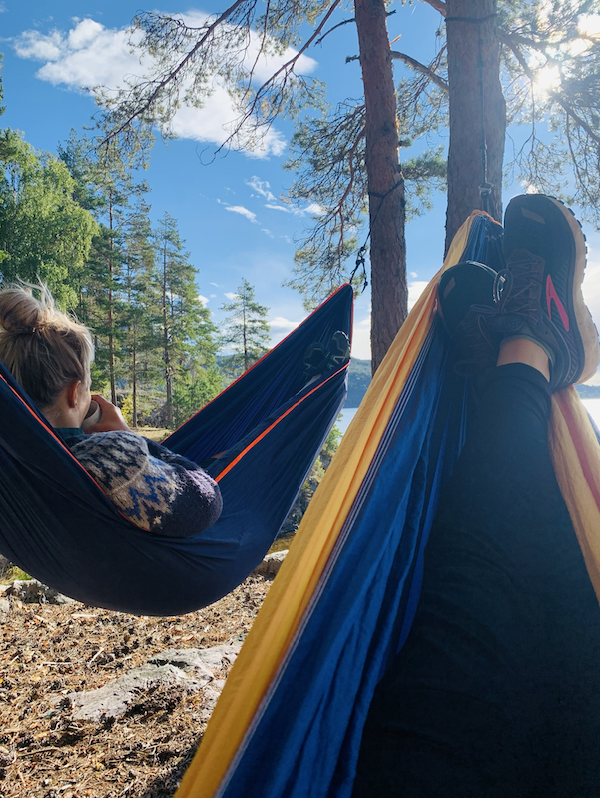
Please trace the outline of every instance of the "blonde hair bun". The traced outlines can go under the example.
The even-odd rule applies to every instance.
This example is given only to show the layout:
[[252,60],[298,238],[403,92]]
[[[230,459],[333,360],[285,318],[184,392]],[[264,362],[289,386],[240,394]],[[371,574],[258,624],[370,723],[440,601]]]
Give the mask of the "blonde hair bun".
[[[42,410],[49,408],[56,400],[63,389],[73,381],[88,381],[94,353],[92,339],[89,329],[61,311],[57,310],[51,293],[44,284],[37,286],[23,284],[0,291],[0,359],[19,383]],[[33,291],[39,292],[39,299],[34,296]]]

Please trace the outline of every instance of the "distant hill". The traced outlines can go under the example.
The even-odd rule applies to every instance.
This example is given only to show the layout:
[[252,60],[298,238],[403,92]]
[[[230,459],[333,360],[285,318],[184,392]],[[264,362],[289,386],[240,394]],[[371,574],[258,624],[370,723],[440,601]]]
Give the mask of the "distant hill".
[[582,399],[589,399],[600,398],[600,386],[596,386],[584,384],[576,386],[576,390]]
[[[350,365],[348,383],[348,394],[346,402],[344,406],[348,408],[358,407],[371,381],[371,361],[352,358]],[[584,385],[576,385],[576,389],[581,399],[592,399],[596,398],[600,399],[600,386]]]
[[350,408],[354,407],[358,407],[371,381],[371,361],[352,358],[350,364],[348,379],[348,394],[344,407]]

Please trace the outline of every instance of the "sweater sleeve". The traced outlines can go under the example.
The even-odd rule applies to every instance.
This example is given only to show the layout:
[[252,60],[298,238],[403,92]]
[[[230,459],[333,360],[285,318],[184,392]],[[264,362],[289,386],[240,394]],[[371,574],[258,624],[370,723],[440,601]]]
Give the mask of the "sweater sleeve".
[[222,500],[218,484],[194,463],[129,431],[113,431],[93,434],[78,439],[71,447],[72,453],[92,476],[119,510],[135,525],[152,533],[175,537],[188,537],[204,531],[217,521],[222,511]]

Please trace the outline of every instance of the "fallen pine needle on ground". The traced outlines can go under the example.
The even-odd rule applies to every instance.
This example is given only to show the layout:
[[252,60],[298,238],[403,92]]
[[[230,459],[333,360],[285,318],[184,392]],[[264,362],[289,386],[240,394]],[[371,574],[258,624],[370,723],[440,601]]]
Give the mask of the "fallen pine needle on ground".
[[[212,710],[201,692],[187,693],[179,684],[142,691],[123,717],[102,722],[76,720],[67,694],[102,687],[167,649],[202,648],[241,641],[249,631],[271,583],[261,577],[251,576],[237,589],[212,606],[184,616],[162,618],[134,616],[88,607],[79,603],[56,605],[26,604],[12,597],[10,610],[0,615],[0,798],[171,798],[201,739]],[[225,664],[216,678],[225,679],[231,666]]]

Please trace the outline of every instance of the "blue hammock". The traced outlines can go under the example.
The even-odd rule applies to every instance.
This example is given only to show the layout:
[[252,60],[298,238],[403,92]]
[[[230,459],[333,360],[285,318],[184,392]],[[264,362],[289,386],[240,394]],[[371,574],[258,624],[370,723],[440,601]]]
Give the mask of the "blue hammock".
[[[438,319],[422,316],[430,327],[405,383],[393,348],[380,368],[361,407],[307,513],[298,536],[242,650],[210,722],[203,741],[175,798],[346,798],[350,797],[364,722],[377,683],[407,637],[418,602],[423,566],[423,553],[439,497],[462,447],[469,401],[467,380],[455,372],[458,355]],[[469,236],[454,262],[470,259],[501,267],[501,227],[484,214],[469,220]],[[361,423],[380,434],[377,446],[361,433]],[[398,396],[388,416],[385,396]]]
[[40,412],[0,363],[0,551],[10,560],[41,581],[82,602],[114,610],[149,615],[169,615],[185,613],[214,602],[241,583],[258,564],[276,536],[345,400],[348,364],[303,389],[302,362],[304,350],[314,341],[327,345],[335,330],[351,333],[352,289],[347,284],[336,292],[279,345],[165,441],[166,446],[200,464],[226,451],[206,469],[219,483],[225,504],[222,516],[214,526],[195,536],[180,539],[144,532],[124,518],[57,437]]

